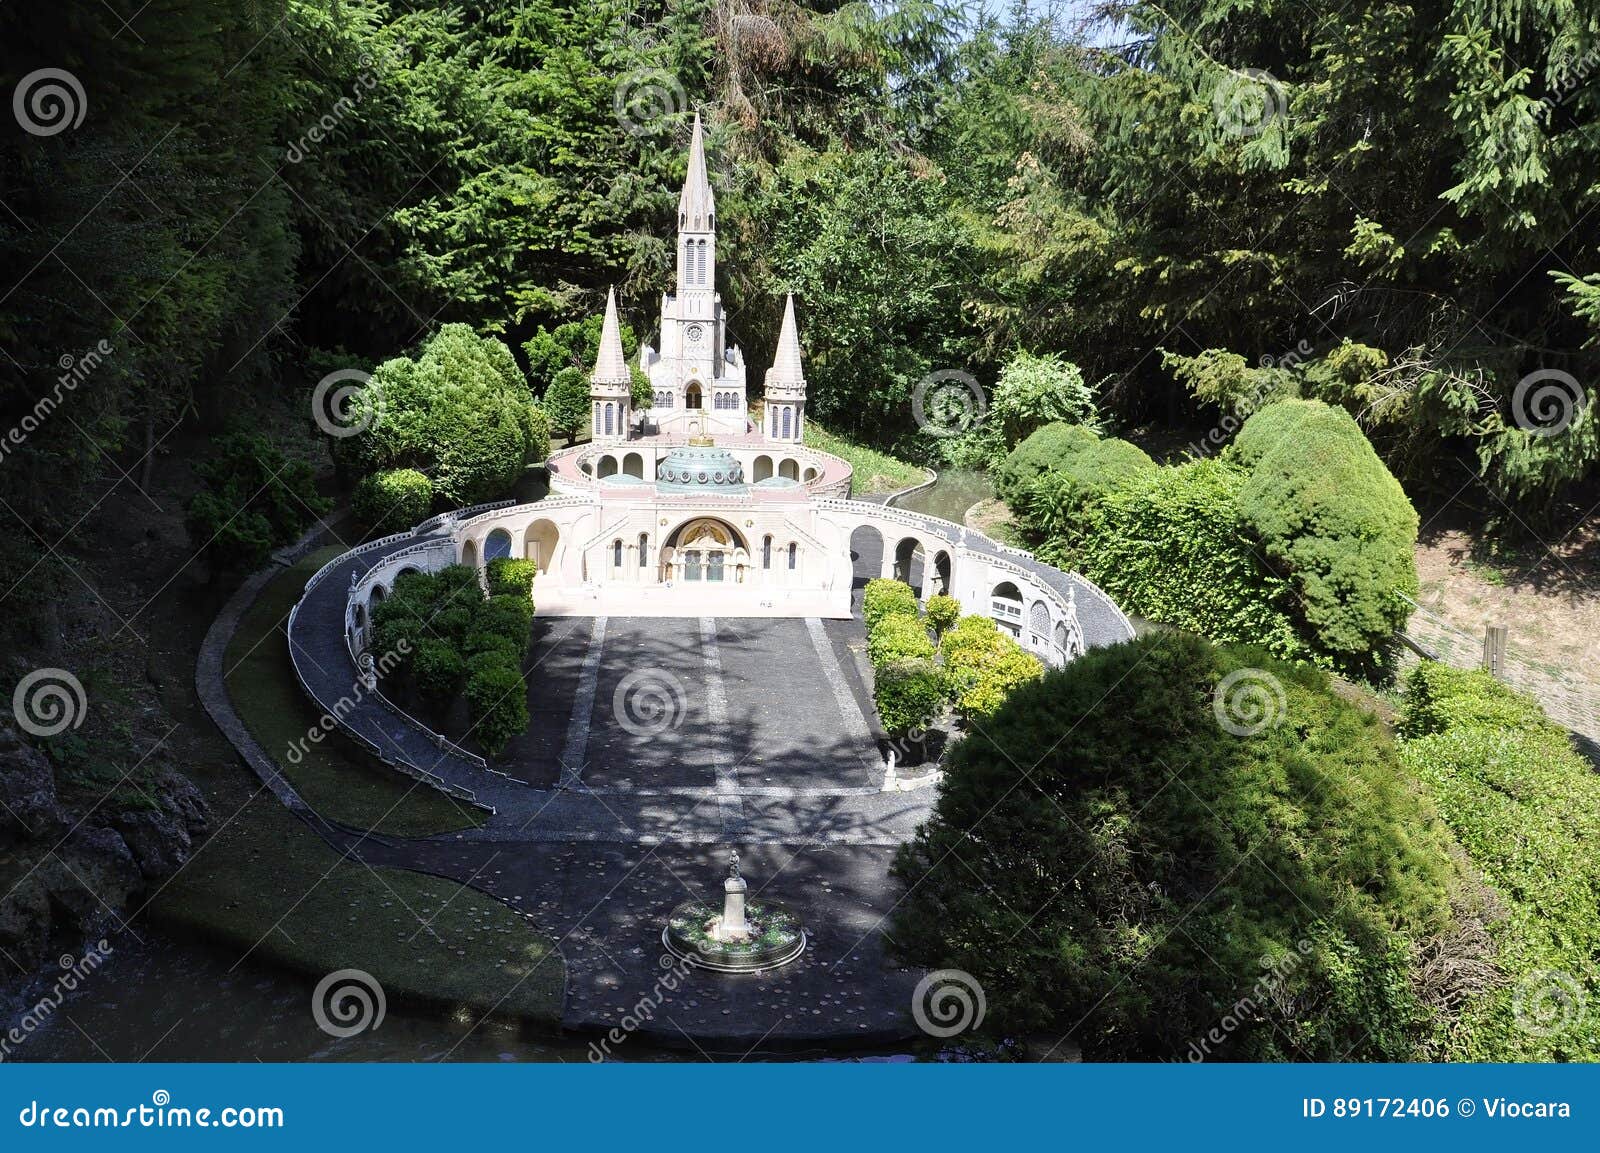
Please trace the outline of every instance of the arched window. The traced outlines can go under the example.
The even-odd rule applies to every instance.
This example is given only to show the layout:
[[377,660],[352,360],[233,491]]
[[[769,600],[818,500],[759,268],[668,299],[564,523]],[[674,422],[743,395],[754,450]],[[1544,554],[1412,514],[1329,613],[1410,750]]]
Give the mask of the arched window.
[[613,557],[612,559],[613,567],[620,568],[623,562],[623,543],[619,538],[613,542]]
[[707,269],[707,242],[702,239],[696,243],[696,283],[703,287],[708,284]]
[[771,535],[766,535],[763,541],[762,554],[762,566],[764,570],[770,570],[772,557],[771,556],[773,539]]
[[613,433],[614,407],[611,403],[607,403],[604,410],[604,434],[609,435]]
[[788,546],[788,569],[792,571],[796,569],[797,565],[797,544],[791,541]]
[[782,437],[786,439],[792,435],[792,411],[789,407],[784,407],[782,417]]
[[648,534],[644,533],[640,533],[638,539],[638,565],[641,569],[647,567],[648,561]]

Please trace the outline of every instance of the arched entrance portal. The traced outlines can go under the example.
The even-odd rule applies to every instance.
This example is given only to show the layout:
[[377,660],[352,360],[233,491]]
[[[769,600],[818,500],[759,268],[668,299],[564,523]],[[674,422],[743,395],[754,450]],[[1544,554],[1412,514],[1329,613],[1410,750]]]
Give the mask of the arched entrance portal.
[[559,536],[558,530],[554,523],[547,519],[539,519],[530,524],[524,533],[523,552],[524,558],[535,562],[539,574],[548,574],[553,561]]
[[512,538],[510,532],[504,529],[496,528],[486,538],[483,556],[485,564],[492,560],[510,557],[512,550]]
[[884,550],[884,541],[880,532],[873,526],[863,524],[853,530],[850,539],[850,553],[852,565],[852,588],[863,588],[867,582],[881,576]]
[[717,518],[703,517],[688,521],[670,533],[662,550],[662,578],[667,581],[678,581],[688,584],[743,583],[750,558],[745,542],[733,526]]
[[941,550],[935,555],[934,562],[935,583],[934,594],[949,595],[952,584],[952,565],[951,558],[948,552]]
[[896,579],[909,584],[912,588],[920,591],[922,584],[925,565],[925,554],[920,541],[915,538],[904,538],[897,545],[895,555],[894,575]]

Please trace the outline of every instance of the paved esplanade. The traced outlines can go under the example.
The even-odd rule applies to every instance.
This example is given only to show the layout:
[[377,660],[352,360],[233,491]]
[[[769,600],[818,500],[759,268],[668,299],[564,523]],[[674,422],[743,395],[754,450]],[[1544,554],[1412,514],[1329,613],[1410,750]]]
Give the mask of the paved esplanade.
[[[888,872],[894,849],[926,816],[933,789],[885,793],[858,622],[797,619],[537,617],[528,661],[532,723],[490,773],[454,751],[437,748],[432,734],[368,696],[352,701],[357,672],[343,640],[348,576],[427,539],[417,536],[346,558],[309,592],[291,625],[289,641],[309,691],[326,708],[345,701],[344,723],[392,759],[469,791],[497,810],[483,828],[429,839],[348,838],[363,860],[450,876],[508,902],[557,939],[569,972],[564,1020],[569,1027],[608,1029],[638,1016],[639,1003],[660,1001],[640,1030],[657,1041],[741,1052],[757,1041],[776,1046],[847,1040],[883,1043],[909,1032],[910,992],[920,974],[886,961],[882,926],[901,891]],[[770,975],[733,977],[694,972],[674,992],[662,988],[661,917],[685,897],[715,897],[727,848],[739,848],[755,895],[782,899],[801,915],[814,937],[803,959]],[[629,713],[628,676],[666,686],[671,711],[663,715]],[[877,557],[863,557],[862,571],[876,573]]]

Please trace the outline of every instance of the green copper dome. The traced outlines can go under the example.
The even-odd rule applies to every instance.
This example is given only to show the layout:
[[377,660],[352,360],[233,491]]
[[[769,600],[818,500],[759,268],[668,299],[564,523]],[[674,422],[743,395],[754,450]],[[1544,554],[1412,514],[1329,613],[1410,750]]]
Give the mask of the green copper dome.
[[687,446],[673,449],[656,467],[657,489],[674,492],[714,491],[741,492],[747,488],[741,465],[729,450],[706,446]]

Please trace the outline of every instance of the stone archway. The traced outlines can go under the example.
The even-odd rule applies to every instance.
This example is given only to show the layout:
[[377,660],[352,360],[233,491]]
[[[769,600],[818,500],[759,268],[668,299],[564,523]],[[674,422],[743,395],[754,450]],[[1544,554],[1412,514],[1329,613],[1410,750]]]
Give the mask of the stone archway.
[[1023,600],[1021,593],[1017,586],[1011,581],[1003,581],[993,587],[991,594],[991,615],[1000,625],[1016,636],[1020,635],[1022,622]]
[[475,540],[469,538],[462,543],[459,559],[459,563],[475,568],[479,565],[479,553],[477,544]]
[[894,562],[894,578],[904,582],[914,589],[920,590],[923,582],[926,556],[920,538],[908,537],[900,540],[896,546]]
[[618,463],[615,457],[606,454],[599,459],[596,471],[597,478],[603,478],[614,475],[618,472]]
[[951,595],[952,586],[952,562],[949,552],[940,549],[934,556],[935,594]]
[[799,480],[798,462],[792,458],[785,458],[781,463],[778,470],[779,476],[793,480]]
[[496,559],[508,558],[511,556],[513,543],[511,533],[503,528],[496,528],[488,534],[485,540],[483,555],[484,564]]
[[702,399],[703,395],[701,384],[697,381],[692,381],[685,387],[685,409],[700,410],[702,406]]
[[534,561],[540,574],[546,574],[550,572],[559,539],[559,530],[551,520],[541,518],[531,523],[523,533],[523,555],[525,559]]
[[774,475],[774,463],[771,457],[764,454],[756,457],[752,466],[752,483],[768,479]]
[[877,528],[869,524],[861,524],[853,530],[849,539],[850,556],[852,565],[852,588],[862,588],[868,581],[881,576],[885,544],[883,536]]
[[748,543],[734,526],[721,518],[701,516],[690,518],[675,528],[663,540],[661,574],[663,580],[692,584],[707,583],[737,583],[743,581],[749,562]]
[[644,475],[643,457],[638,453],[630,452],[623,458],[622,471],[626,475],[642,479]]

